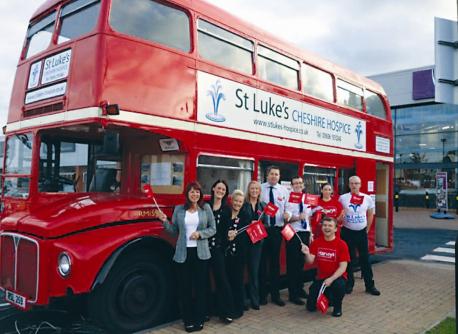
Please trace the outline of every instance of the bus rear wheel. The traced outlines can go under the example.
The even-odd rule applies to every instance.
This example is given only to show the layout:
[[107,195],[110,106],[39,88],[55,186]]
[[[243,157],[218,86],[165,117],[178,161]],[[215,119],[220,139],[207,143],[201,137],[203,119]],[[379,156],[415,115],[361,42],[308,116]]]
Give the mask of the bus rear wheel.
[[113,268],[104,283],[93,291],[89,297],[89,312],[94,321],[98,322],[111,333],[131,333],[161,323],[170,307],[170,283],[169,270],[162,262],[149,256],[137,256],[131,255],[120,260]]

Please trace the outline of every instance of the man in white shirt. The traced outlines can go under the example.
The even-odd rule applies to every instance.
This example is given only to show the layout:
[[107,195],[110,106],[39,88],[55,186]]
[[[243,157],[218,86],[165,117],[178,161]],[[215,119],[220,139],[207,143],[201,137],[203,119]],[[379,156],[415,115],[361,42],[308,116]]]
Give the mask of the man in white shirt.
[[[260,274],[260,304],[265,305],[267,302],[267,280],[270,284],[270,290],[272,302],[279,306],[284,306],[285,302],[280,298],[279,289],[280,265],[280,250],[282,242],[281,230],[284,224],[284,218],[285,206],[289,196],[288,190],[283,186],[278,183],[280,179],[280,169],[276,166],[269,166],[266,171],[267,178],[267,182],[261,185],[261,200],[266,203],[270,202],[279,208],[275,216],[268,219],[269,226],[267,228],[268,237],[264,241],[261,261]],[[269,275],[267,275],[267,262],[269,269]]]
[[[292,228],[296,231],[296,235],[286,243],[287,259],[287,273],[289,297],[289,301],[297,305],[304,305],[305,303],[300,298],[303,292],[303,269],[305,260],[301,250],[303,245],[309,245],[311,236],[310,217],[312,213],[311,207],[304,202],[305,196],[303,192],[305,187],[303,178],[299,176],[292,178],[291,182],[293,190],[287,203],[286,202],[285,222],[290,223]],[[298,203],[291,198],[293,193],[300,196],[300,202]]]
[[380,295],[380,291],[375,286],[371,265],[369,261],[368,242],[367,234],[370,230],[371,225],[373,221],[375,205],[374,202],[370,196],[359,191],[361,187],[361,179],[357,176],[353,176],[349,178],[349,185],[351,192],[341,195],[339,200],[343,207],[345,212],[344,219],[344,224],[341,233],[341,237],[347,244],[349,249],[351,260],[347,268],[348,278],[346,289],[346,293],[349,294],[352,292],[354,284],[354,278],[352,264],[355,261],[357,248],[359,255],[359,261],[365,284],[366,292],[372,295],[376,296]]

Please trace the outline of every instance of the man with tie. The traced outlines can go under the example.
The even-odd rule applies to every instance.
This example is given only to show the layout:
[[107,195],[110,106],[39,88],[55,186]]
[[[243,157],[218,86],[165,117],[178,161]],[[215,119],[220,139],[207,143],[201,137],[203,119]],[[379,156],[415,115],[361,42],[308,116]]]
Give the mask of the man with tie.
[[[268,218],[268,226],[267,230],[268,236],[264,241],[261,261],[260,276],[260,304],[265,305],[267,302],[267,282],[270,282],[270,292],[272,302],[279,306],[285,306],[284,301],[280,298],[279,289],[280,265],[280,250],[282,242],[281,230],[284,224],[284,218],[285,206],[289,196],[288,190],[283,186],[279,184],[280,176],[280,170],[278,166],[269,166],[266,171],[267,181],[261,185],[261,201],[273,204],[279,208],[275,216]],[[269,275],[267,275],[267,266],[269,269]]]
[[305,188],[303,178],[299,176],[292,178],[291,182],[292,186],[292,192],[286,205],[285,218],[285,222],[290,223],[292,228],[296,231],[296,235],[286,243],[287,259],[287,274],[289,297],[289,301],[297,305],[304,305],[305,303],[300,298],[303,292],[303,269],[305,260],[301,250],[304,244],[308,246],[310,241],[311,235],[310,217],[312,213],[311,207],[305,203],[305,195],[303,192]]
[[345,211],[344,218],[344,224],[341,231],[341,237],[347,244],[349,249],[351,260],[347,267],[348,279],[346,286],[346,294],[352,293],[354,285],[354,277],[352,265],[356,258],[356,250],[358,250],[360,265],[365,284],[365,289],[366,293],[376,296],[380,295],[380,291],[375,287],[371,265],[369,261],[368,240],[367,234],[369,233],[371,225],[373,221],[375,204],[370,196],[359,191],[361,187],[361,179],[357,176],[353,176],[349,178],[349,185],[351,192],[341,195],[339,201],[342,205]]

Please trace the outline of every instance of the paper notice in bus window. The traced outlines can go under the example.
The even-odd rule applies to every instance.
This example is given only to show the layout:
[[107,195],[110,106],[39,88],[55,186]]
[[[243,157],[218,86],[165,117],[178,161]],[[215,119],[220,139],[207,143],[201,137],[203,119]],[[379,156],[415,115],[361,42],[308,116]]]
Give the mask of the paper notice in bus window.
[[159,163],[152,163],[150,167],[151,183],[153,185],[165,186],[166,185],[172,185],[172,164],[169,162],[163,162]]

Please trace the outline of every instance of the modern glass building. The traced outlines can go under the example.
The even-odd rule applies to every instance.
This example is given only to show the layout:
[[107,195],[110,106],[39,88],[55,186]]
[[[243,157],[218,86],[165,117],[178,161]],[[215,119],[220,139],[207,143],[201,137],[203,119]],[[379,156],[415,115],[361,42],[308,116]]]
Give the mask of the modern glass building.
[[458,191],[457,175],[458,171],[458,105],[435,103],[434,96],[433,66],[427,67],[407,70],[372,76],[372,79],[382,84],[386,91],[391,104],[393,119],[395,139],[395,190],[400,194],[400,206],[436,207],[436,173],[441,172],[447,172],[448,208],[456,208]]

